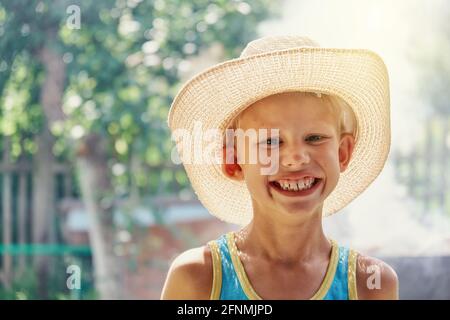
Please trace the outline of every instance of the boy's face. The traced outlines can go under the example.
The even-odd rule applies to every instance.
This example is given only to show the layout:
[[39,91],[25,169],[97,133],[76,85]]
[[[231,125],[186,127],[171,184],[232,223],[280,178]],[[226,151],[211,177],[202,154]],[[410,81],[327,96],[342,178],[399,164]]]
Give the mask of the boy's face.
[[[260,161],[249,163],[249,154],[252,149],[252,143],[247,140],[244,147],[237,145],[237,153],[245,153],[246,163],[223,164],[223,169],[226,175],[235,180],[244,180],[251,195],[255,213],[260,212],[271,216],[280,214],[282,218],[310,215],[321,213],[324,201],[337,185],[340,173],[347,168],[354,146],[354,137],[350,134],[340,134],[336,113],[330,112],[330,108],[325,101],[313,96],[306,96],[296,93],[283,93],[265,98],[248,107],[241,115],[238,127],[244,130],[253,129],[268,129],[268,139],[257,139],[256,144],[270,155],[278,147],[278,170],[268,175],[261,174],[263,165]],[[270,129],[278,129],[278,136],[270,135]],[[310,181],[315,181],[314,185],[308,189]],[[307,190],[295,191],[301,188],[307,188]],[[289,190],[283,190],[282,185]]]

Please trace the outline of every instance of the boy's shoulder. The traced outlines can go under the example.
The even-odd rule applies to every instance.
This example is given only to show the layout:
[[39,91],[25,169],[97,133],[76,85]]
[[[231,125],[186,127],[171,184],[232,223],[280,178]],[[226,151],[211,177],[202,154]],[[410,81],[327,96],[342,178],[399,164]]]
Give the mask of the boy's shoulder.
[[205,300],[210,298],[213,276],[211,251],[208,245],[204,245],[199,247],[194,248],[184,251],[175,258],[170,267],[168,273],[161,296],[161,299],[169,299],[173,300],[178,299],[200,299]]
[[398,277],[394,269],[387,263],[379,259],[365,255],[359,253],[357,259],[356,274],[358,299],[365,300],[374,300],[379,299],[383,300],[398,299]]

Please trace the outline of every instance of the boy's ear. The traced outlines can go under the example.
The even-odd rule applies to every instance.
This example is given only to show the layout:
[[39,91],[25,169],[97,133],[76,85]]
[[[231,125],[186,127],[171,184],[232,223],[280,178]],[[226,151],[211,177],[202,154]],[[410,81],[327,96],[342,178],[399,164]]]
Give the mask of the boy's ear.
[[355,144],[355,140],[353,135],[349,133],[345,133],[341,135],[341,136],[339,148],[339,158],[340,172],[344,172],[347,168],[352,156]]
[[224,146],[223,149],[223,155],[222,170],[225,175],[231,179],[235,180],[240,181],[244,179],[242,168],[237,162],[236,148],[232,147],[228,147]]

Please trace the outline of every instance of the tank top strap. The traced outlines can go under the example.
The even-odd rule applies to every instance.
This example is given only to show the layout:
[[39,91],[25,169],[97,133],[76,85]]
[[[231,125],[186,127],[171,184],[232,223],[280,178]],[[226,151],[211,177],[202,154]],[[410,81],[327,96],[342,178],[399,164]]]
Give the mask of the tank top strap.
[[216,300],[216,299],[223,300],[248,300],[248,298],[245,294],[242,288],[237,274],[234,267],[227,243],[227,234],[224,234],[216,240],[210,241],[208,244],[211,249],[213,262],[213,285],[210,298]]
[[210,300],[217,300],[220,298],[220,294],[222,285],[222,274],[221,257],[219,248],[217,242],[214,240],[208,242],[208,245],[211,251],[212,261],[213,274],[213,278],[212,287],[210,295]]
[[349,249],[348,266],[348,283],[349,299],[352,300],[358,300],[357,289],[356,275],[357,267],[357,262],[358,252],[352,249]]

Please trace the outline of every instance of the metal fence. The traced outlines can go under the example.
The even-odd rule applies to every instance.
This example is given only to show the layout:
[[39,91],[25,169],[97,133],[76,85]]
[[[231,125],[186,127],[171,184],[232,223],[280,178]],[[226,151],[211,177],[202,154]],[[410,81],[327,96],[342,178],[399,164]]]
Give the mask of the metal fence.
[[[2,155],[2,160],[0,164],[0,181],[1,203],[0,207],[1,237],[0,249],[1,253],[1,282],[3,288],[10,288],[14,279],[25,273],[30,264],[35,264],[35,256],[42,256],[53,255],[61,251],[61,247],[57,248],[62,242],[59,232],[57,210],[57,204],[64,197],[72,195],[73,191],[72,167],[66,163],[53,162],[47,165],[51,170],[52,192],[51,203],[47,203],[48,213],[45,225],[38,228],[45,228],[46,237],[44,241],[36,241],[36,229],[39,224],[39,218],[35,216],[34,204],[38,201],[46,201],[46,199],[35,199],[38,195],[33,192],[39,185],[34,168],[35,164],[32,158],[21,157],[15,161],[11,160],[11,148],[7,138],[3,138]],[[69,249],[65,246],[66,252],[70,252],[73,248]],[[47,185],[42,185],[42,188],[47,188]]]

